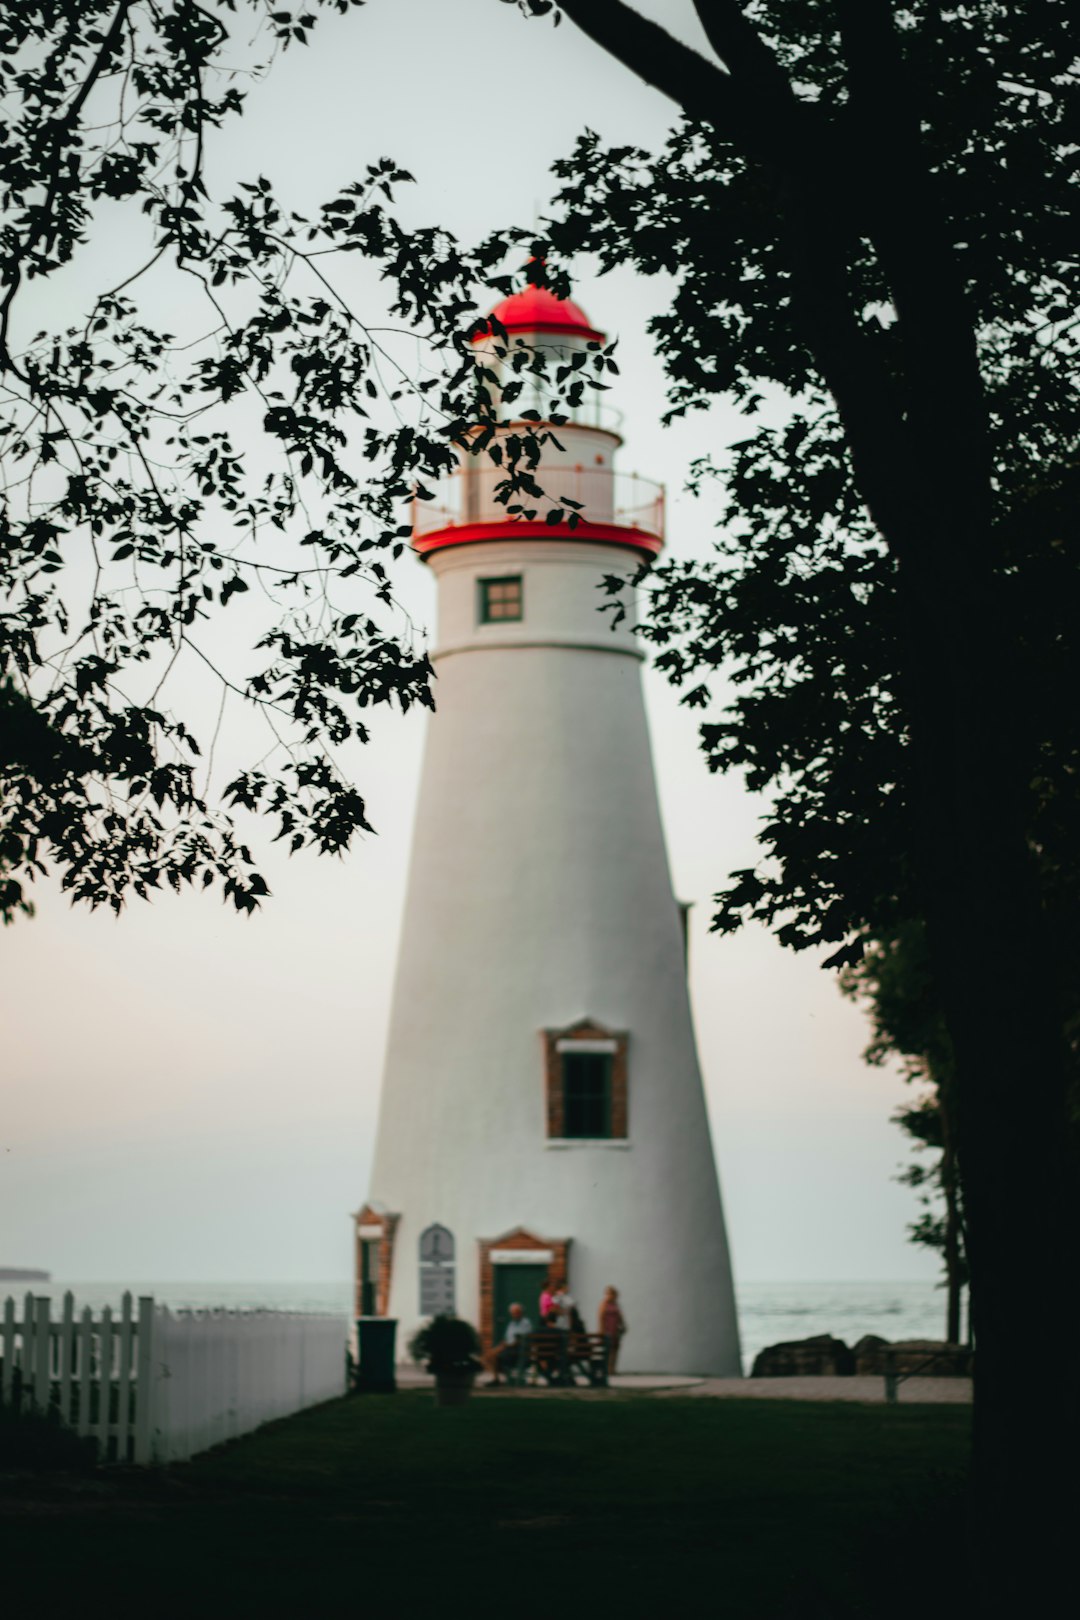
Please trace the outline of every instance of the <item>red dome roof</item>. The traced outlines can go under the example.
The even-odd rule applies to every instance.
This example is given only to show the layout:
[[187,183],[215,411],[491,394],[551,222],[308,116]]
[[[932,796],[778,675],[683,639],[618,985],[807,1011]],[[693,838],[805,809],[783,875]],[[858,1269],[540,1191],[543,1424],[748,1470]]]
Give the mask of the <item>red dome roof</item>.
[[[583,310],[571,299],[560,299],[548,288],[529,285],[499,303],[491,313],[509,333],[534,332],[553,334],[570,334],[590,340],[603,341],[604,334],[593,328]],[[489,334],[481,331],[473,341],[479,341]]]

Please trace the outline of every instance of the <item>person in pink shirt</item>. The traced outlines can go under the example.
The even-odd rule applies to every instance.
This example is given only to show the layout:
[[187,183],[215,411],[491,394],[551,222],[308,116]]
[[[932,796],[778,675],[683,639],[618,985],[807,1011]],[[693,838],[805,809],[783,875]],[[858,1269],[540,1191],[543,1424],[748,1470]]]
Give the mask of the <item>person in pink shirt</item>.
[[554,1304],[554,1292],[549,1282],[545,1286],[540,1295],[539,1308],[541,1327],[548,1325],[548,1318]]

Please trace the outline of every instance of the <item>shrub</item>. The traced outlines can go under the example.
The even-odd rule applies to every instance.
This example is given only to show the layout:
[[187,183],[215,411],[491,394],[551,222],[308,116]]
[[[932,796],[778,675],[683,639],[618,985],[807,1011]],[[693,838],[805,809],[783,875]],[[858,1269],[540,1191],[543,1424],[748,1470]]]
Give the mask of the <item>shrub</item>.
[[465,1320],[448,1315],[439,1315],[418,1329],[409,1342],[409,1352],[415,1361],[425,1363],[429,1371],[437,1374],[450,1371],[476,1371],[481,1364],[479,1360],[480,1340],[473,1326]]
[[80,1436],[63,1422],[56,1407],[51,1405],[44,1410],[28,1405],[0,1402],[0,1468],[35,1470],[89,1470],[95,1466],[97,1450],[96,1441],[91,1436]]

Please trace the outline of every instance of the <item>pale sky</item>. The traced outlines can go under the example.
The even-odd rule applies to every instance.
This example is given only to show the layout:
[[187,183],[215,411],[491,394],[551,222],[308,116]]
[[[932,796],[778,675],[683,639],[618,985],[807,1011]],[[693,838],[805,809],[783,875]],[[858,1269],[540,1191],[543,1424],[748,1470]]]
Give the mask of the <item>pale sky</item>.
[[[342,861],[281,855],[262,834],[257,854],[274,896],[249,920],[225,909],[216,893],[133,903],[120,919],[71,907],[56,886],[38,886],[38,916],[3,932],[6,1073],[0,1131],[0,1264],[47,1267],[59,1280],[303,1280],[349,1275],[349,1215],[365,1196],[425,720],[382,713],[372,744],[350,757],[377,830]],[[697,1030],[737,1276],[743,1280],[892,1279],[934,1276],[935,1262],[905,1241],[915,1197],[892,1180],[906,1147],[888,1115],[906,1093],[900,1079],[861,1064],[866,1025],[809,953],[793,956],[756,928],[722,940],[707,933],[711,896],[731,869],[754,862],[753,829],[766,808],[734,778],[710,779],[696,748],[696,723],[658,675],[645,676],[659,788],[676,893],[692,903],[691,979]],[[547,171],[586,123],[610,140],[658,145],[673,110],[565,23],[556,31],[495,0],[375,0],[352,17],[321,19],[311,48],[287,52],[216,153],[222,174],[266,174],[301,210],[328,196],[385,153],[417,176],[402,210],[409,223],[442,221],[468,241],[503,223],[528,223],[552,191]],[[644,327],[669,290],[623,272],[601,281],[581,273],[574,293],[596,325],[621,337],[618,406],[626,416],[620,466],[668,483],[668,554],[704,554],[716,513],[680,493],[688,461],[746,434],[745,420],[718,408],[667,431],[660,427],[663,382]],[[417,623],[432,624],[433,588],[422,563],[403,560],[397,593]],[[655,0],[640,8],[696,39],[689,0]]]

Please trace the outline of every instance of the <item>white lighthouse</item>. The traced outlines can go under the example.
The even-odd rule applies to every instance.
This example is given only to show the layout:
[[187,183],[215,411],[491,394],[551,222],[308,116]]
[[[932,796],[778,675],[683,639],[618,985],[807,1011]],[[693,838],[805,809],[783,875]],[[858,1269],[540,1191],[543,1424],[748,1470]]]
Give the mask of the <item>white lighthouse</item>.
[[[630,572],[663,545],[662,489],[612,467],[622,438],[593,402],[575,411],[536,475],[546,495],[534,520],[513,517],[493,498],[501,473],[484,458],[466,456],[434,505],[418,506],[413,544],[438,581],[437,706],[426,744],[369,1202],[356,1214],[357,1312],[399,1318],[399,1348],[420,1319],[449,1308],[477,1323],[487,1344],[499,1336],[513,1300],[535,1320],[543,1283],[564,1275],[590,1329],[605,1285],[616,1285],[629,1326],[619,1370],[738,1374],[738,1332],[724,1220],[687,994],[683,911],[673,898],[656,793],[635,638],[599,612],[603,576]],[[569,356],[602,339],[576,304],[531,286],[493,311],[509,339]],[[566,496],[583,503],[579,524],[547,524],[544,511]]]

